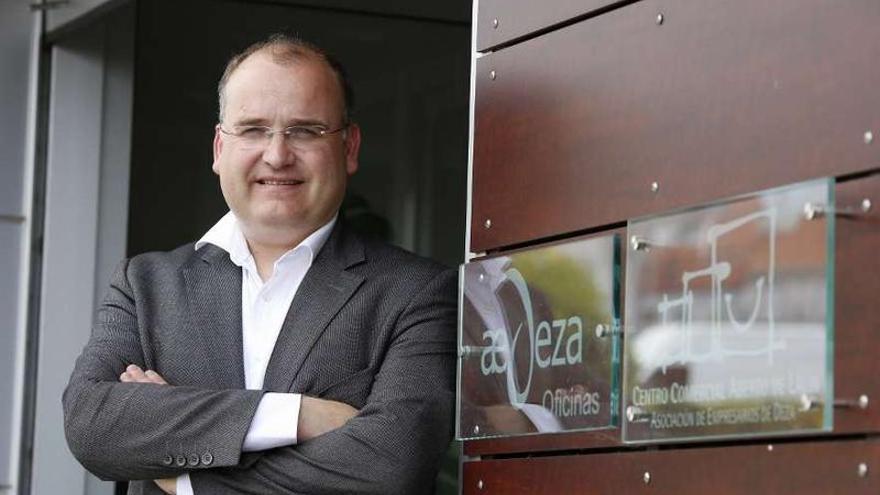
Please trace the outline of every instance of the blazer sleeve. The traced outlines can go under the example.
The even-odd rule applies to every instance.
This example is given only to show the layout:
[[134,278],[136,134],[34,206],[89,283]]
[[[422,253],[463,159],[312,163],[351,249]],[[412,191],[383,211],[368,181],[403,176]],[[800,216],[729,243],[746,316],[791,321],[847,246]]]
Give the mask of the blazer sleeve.
[[350,493],[377,494],[420,493],[432,490],[439,462],[453,434],[454,391],[457,299],[456,276],[452,269],[438,274],[413,295],[398,319],[392,338],[365,405],[355,417],[342,427],[298,445],[276,449],[253,455],[252,461],[230,468],[206,470],[190,473],[194,494],[241,494]]
[[75,457],[91,472],[105,480],[130,480],[172,477],[192,469],[235,465],[240,461],[241,445],[262,394],[252,390],[212,390],[203,388],[119,382],[119,377],[128,364],[145,365],[144,349],[133,292],[127,275],[129,262],[124,260],[114,273],[107,296],[99,308],[90,339],[77,360],[68,385],[63,395],[64,425],[68,444]]

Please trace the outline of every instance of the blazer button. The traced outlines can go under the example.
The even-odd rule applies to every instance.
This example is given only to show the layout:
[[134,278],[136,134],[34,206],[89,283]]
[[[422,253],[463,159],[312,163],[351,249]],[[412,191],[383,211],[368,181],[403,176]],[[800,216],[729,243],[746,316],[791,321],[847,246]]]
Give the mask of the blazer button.
[[174,459],[173,458],[170,454],[166,454],[162,460],[162,464],[170,466],[174,463]]
[[187,462],[186,457],[182,455],[178,455],[175,460],[176,464],[178,467],[182,467],[186,466]]
[[212,464],[212,463],[214,459],[212,454],[210,453],[204,453],[201,458],[201,460],[202,464],[207,466]]
[[200,458],[198,454],[191,454],[188,459],[189,465],[192,466],[198,466],[200,461]]

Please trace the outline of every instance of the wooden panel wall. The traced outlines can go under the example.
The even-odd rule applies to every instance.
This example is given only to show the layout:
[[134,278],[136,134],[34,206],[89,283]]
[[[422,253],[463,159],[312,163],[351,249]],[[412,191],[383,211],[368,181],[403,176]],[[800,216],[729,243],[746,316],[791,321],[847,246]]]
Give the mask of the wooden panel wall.
[[477,44],[479,50],[483,51],[528,35],[556,24],[567,22],[575,18],[584,17],[623,2],[619,0],[553,0],[542,2],[531,0],[482,0],[479,6],[478,18],[474,24],[478,37]]
[[[873,0],[739,0],[696,0],[680,1],[644,0],[481,57],[476,68],[472,250],[478,252],[620,222],[633,217],[827,175],[844,175],[880,165],[880,84],[878,28],[880,3]],[[865,145],[864,134],[873,128],[878,142]],[[660,186],[656,194],[650,187],[654,181]]]
[[[554,456],[533,458],[489,460],[465,463],[462,478],[463,494],[519,494],[538,495],[579,494],[722,495],[789,494],[804,495],[859,494],[874,495],[880,491],[880,477],[875,467],[880,466],[880,440],[854,440],[810,443],[792,443],[662,450],[648,450],[573,456]],[[859,464],[864,464],[867,470],[861,476]]]
[[[880,381],[877,377],[880,368],[877,358],[880,354],[880,313],[877,309],[878,294],[880,294],[880,173],[840,182],[836,188],[836,204],[843,208],[859,210],[864,199],[872,200],[873,206],[867,213],[837,218],[835,225],[835,284],[834,389],[836,398],[843,402],[855,402],[862,394],[874,399],[866,409],[855,407],[837,407],[834,413],[834,428],[830,436],[845,433],[880,433]],[[605,431],[573,433],[503,439],[486,439],[466,442],[464,446],[465,454],[472,456],[524,452],[533,452],[623,446],[620,428]],[[625,229],[614,229],[609,231],[625,236]]]
[[[648,448],[624,445],[619,427],[601,431],[465,441],[464,493],[565,493],[774,494],[879,493],[880,464],[880,332],[880,90],[880,2],[873,0],[679,0],[644,0],[631,3],[552,1],[548,3],[484,0],[479,5],[476,72],[471,251],[499,253],[591,232],[621,234],[628,219],[824,176],[836,177],[836,208],[847,213],[835,222],[834,373],[834,429],[828,433],[724,442],[674,444]],[[869,398],[868,408],[851,407],[863,394]],[[860,210],[866,199],[872,204],[865,214]],[[649,484],[642,479],[645,471],[653,473]]]

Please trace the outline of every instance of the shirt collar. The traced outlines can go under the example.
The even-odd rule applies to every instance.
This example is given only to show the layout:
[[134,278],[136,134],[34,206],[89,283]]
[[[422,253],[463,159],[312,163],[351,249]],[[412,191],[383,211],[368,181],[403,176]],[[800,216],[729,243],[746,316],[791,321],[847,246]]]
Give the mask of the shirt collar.
[[[234,214],[230,211],[224,216],[195,243],[195,250],[199,249],[206,244],[212,244],[228,252],[232,262],[238,266],[244,266],[252,257],[246,241]],[[327,241],[338,217],[338,213],[332,219],[307,237],[299,244],[276,260],[276,265],[284,260],[296,250],[304,249],[309,253],[310,263]]]

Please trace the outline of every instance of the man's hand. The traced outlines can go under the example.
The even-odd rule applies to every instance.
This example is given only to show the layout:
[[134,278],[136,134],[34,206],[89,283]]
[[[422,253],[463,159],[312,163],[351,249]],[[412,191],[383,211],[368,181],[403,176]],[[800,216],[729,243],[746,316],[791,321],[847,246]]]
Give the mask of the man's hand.
[[[160,375],[152,370],[143,371],[138,365],[130,364],[120,376],[120,381],[127,383],[152,383],[162,385],[169,385]],[[176,494],[176,478],[161,479],[154,480],[158,487],[167,494],[172,495]]]
[[157,486],[167,494],[172,495],[176,495],[176,479],[172,478],[162,479],[154,480]]
[[[303,442],[333,430],[341,427],[358,413],[356,409],[345,403],[311,397],[303,395],[301,400],[300,411],[297,427],[298,442]],[[120,376],[120,381],[128,383],[150,383],[162,385],[168,384],[159,374],[152,370],[142,370],[139,366],[132,364]],[[176,493],[176,479],[167,479],[155,480],[155,482],[165,493],[172,494]]]
[[300,411],[297,427],[297,435],[299,444],[335,429],[339,428],[358,413],[356,409],[345,403],[311,397],[303,395],[301,400]]
[[169,385],[159,374],[151,370],[147,370],[145,373],[138,365],[131,364],[125,369],[127,370],[120,375],[120,381],[127,383],[153,383],[163,385]]

